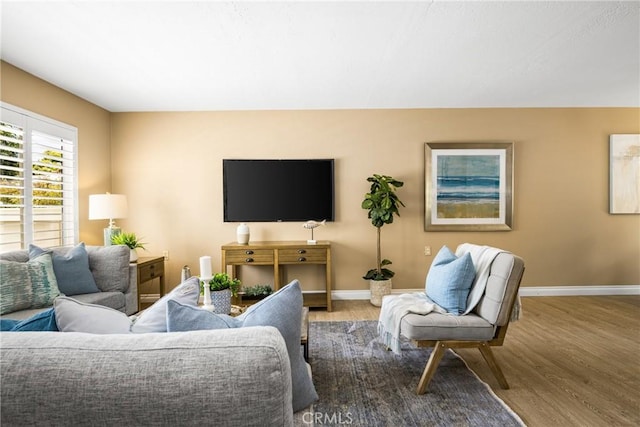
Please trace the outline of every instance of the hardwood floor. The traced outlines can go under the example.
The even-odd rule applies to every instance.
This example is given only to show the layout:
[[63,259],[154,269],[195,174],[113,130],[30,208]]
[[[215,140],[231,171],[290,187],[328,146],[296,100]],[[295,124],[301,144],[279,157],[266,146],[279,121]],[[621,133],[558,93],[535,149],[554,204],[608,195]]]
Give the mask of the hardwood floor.
[[[640,426],[640,296],[586,296],[582,297],[522,297],[523,315],[520,321],[511,324],[503,347],[494,347],[494,353],[510,385],[509,391],[501,389],[482,358],[480,352],[474,349],[462,349],[457,352],[484,382],[531,427],[566,426]],[[378,320],[379,310],[367,301],[334,301],[334,311],[311,310],[309,321]],[[420,378],[416,378],[408,387],[415,388]]]

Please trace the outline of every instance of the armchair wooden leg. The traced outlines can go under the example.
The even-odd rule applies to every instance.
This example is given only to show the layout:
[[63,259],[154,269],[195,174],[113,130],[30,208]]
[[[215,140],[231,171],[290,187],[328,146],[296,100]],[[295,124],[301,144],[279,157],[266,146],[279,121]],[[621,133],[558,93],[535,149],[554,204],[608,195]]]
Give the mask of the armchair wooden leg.
[[417,388],[417,394],[419,395],[424,394],[428,385],[432,378],[446,350],[446,346],[442,342],[437,342],[434,347],[422,375]]
[[482,343],[479,347],[479,349],[484,358],[497,380],[500,385],[503,389],[509,389],[509,386],[496,360],[490,347],[487,343]]

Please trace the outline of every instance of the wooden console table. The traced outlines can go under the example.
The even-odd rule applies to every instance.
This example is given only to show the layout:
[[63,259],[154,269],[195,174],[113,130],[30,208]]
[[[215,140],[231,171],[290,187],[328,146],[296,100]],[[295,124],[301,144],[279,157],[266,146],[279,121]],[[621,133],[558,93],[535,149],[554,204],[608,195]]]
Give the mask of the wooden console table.
[[164,261],[164,257],[139,257],[137,263],[137,274],[138,296],[138,310],[140,310],[140,298],[141,300],[140,287],[141,284],[157,278],[159,279],[159,297],[161,298],[165,293]]
[[309,244],[304,241],[258,241],[244,245],[235,242],[226,244],[221,247],[221,259],[222,271],[226,271],[229,265],[232,269],[232,276],[236,278],[236,267],[244,265],[264,265],[273,266],[274,274],[274,290],[278,290],[281,286],[281,267],[288,265],[303,265],[307,264],[318,265],[325,265],[326,269],[325,280],[325,292],[319,293],[304,293],[304,305],[312,307],[326,307],[327,311],[332,311],[331,284],[331,247],[329,241],[319,241],[315,244]]

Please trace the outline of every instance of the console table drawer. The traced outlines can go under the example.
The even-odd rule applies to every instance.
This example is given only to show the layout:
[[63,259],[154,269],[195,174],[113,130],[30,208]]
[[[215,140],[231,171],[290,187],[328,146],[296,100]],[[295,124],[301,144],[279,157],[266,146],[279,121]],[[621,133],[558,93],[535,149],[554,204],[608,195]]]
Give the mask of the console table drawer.
[[154,278],[159,277],[164,275],[164,260],[162,257],[162,262],[144,265],[138,267],[139,281],[141,283],[148,281]]
[[282,263],[326,263],[327,259],[327,253],[326,249],[314,248],[301,248],[297,249],[283,249],[279,250],[279,261]]
[[251,263],[259,264],[264,263],[269,264],[273,264],[274,260],[274,255],[273,250],[265,249],[235,249],[226,251],[226,262],[229,264],[253,264]]

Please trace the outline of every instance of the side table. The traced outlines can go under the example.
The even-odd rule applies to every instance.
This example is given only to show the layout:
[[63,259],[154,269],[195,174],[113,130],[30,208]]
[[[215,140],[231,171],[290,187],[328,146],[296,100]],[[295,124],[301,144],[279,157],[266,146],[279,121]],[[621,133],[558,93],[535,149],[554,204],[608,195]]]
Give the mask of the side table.
[[161,255],[160,257],[139,257],[137,263],[138,306],[138,310],[140,310],[140,302],[141,298],[140,289],[140,285],[157,278],[159,279],[159,293],[160,299],[165,293],[164,259]]

